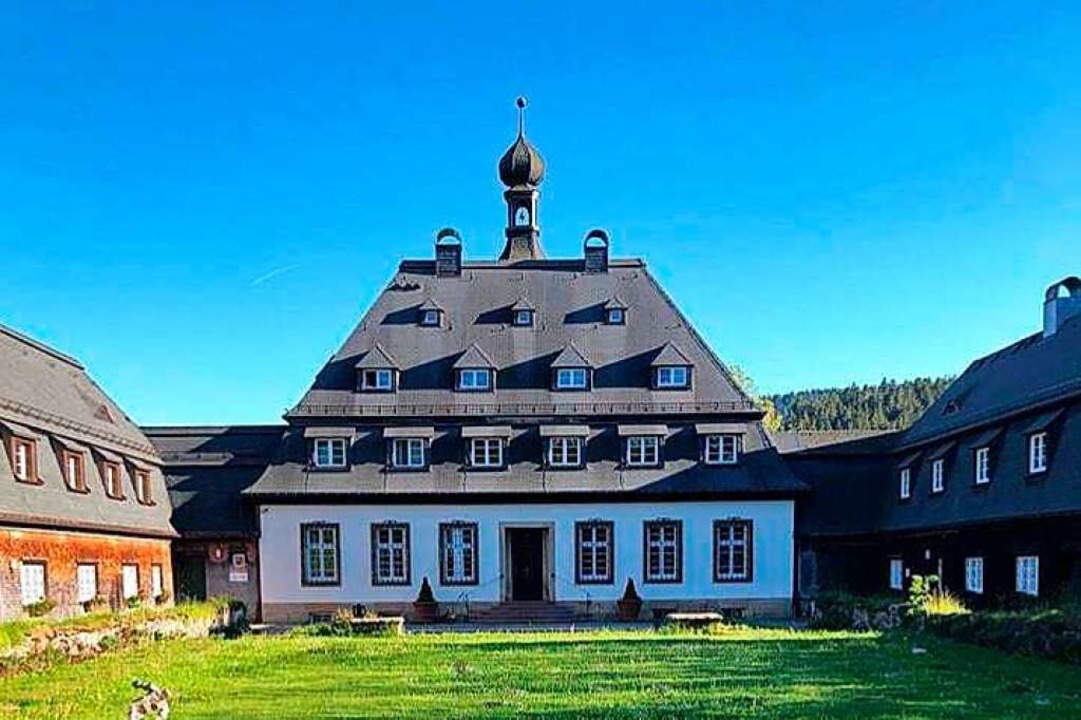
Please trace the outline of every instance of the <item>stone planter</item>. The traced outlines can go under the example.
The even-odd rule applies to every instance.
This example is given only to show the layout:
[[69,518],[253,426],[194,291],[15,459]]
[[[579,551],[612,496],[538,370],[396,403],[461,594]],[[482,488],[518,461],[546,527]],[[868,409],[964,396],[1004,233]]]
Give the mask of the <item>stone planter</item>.
[[617,601],[617,615],[619,620],[625,622],[632,622],[638,619],[641,611],[643,602],[640,598],[631,598],[629,599],[621,599]]
[[430,601],[418,601],[413,602],[415,621],[422,623],[432,623],[437,621],[439,616],[439,606],[438,602]]

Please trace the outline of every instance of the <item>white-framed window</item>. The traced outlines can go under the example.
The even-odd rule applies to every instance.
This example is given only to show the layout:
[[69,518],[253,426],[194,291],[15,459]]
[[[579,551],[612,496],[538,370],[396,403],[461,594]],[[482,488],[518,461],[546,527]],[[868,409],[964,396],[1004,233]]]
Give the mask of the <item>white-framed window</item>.
[[440,326],[440,311],[433,309],[427,309],[422,312],[421,324],[425,326]]
[[983,572],[984,574],[984,562],[982,557],[965,557],[965,587],[966,591],[971,593],[982,594],[984,589]]
[[644,573],[645,581],[651,583],[682,583],[682,523],[678,521],[661,520],[663,521],[647,521],[644,526],[646,555]]
[[1045,472],[1047,468],[1047,432],[1039,432],[1029,436],[1028,450],[1029,468],[1029,474],[1035,474]]
[[625,324],[625,311],[621,308],[609,308],[607,311],[606,322],[610,325],[621,325]]
[[391,369],[368,369],[361,372],[361,387],[364,390],[379,391],[389,391],[394,389],[394,371]]
[[900,471],[899,482],[899,495],[901,499],[909,499],[911,496],[911,468],[904,468]]
[[22,606],[28,606],[46,600],[46,566],[44,562],[30,561],[23,561],[20,567],[20,585]]
[[752,578],[753,536],[753,522],[748,519],[728,519],[714,521],[714,582],[750,582]]
[[81,563],[77,565],[77,574],[76,578],[77,586],[77,602],[82,603],[87,603],[93,600],[98,594],[98,570],[96,564],[88,563]]
[[340,468],[345,467],[347,442],[345,438],[316,438],[313,444],[313,465],[318,468]]
[[123,494],[122,479],[120,465],[115,462],[107,461],[102,463],[103,478],[106,494],[110,497],[116,499],[123,499]]
[[36,464],[35,450],[36,443],[32,440],[16,437],[12,439],[13,469],[16,480],[33,483],[37,481],[35,468]]
[[891,558],[889,561],[889,587],[893,590],[902,590],[904,586],[904,567],[903,560],[899,558]]
[[945,459],[937,459],[932,462],[932,476],[931,489],[932,493],[940,493],[944,491],[945,487]]
[[472,585],[478,582],[477,558],[478,554],[478,525],[474,523],[456,523],[440,523],[441,575],[441,585]]
[[704,454],[705,463],[709,465],[723,465],[734,464],[738,463],[739,445],[739,435],[709,435],[705,437]]
[[400,469],[413,469],[426,467],[427,461],[427,441],[422,438],[394,438],[392,442],[392,450],[391,457],[392,467]]
[[626,450],[625,459],[628,467],[652,467],[660,464],[659,447],[660,439],[655,436],[629,436],[626,441]]
[[514,312],[514,320],[513,325],[521,327],[533,326],[533,311],[528,309],[519,309]]
[[548,466],[561,468],[580,467],[583,463],[583,437],[550,437],[548,443]]
[[588,371],[584,368],[558,368],[556,374],[556,385],[557,389],[586,389],[588,385]]
[[469,455],[470,465],[480,468],[498,468],[503,466],[504,462],[503,454],[504,450],[503,440],[499,438],[471,438],[470,443],[470,451]]
[[139,593],[139,569],[137,565],[133,564],[124,564],[121,568],[121,582],[122,596],[124,600],[132,599],[137,597]]
[[73,490],[82,491],[86,489],[85,470],[85,464],[84,457],[81,453],[66,451],[62,453],[64,464],[64,472],[65,480],[69,488]]
[[477,368],[475,369],[465,369],[459,370],[458,379],[458,386],[460,390],[489,390],[491,387],[491,370]]
[[301,524],[302,556],[302,585],[338,585],[340,581],[340,559],[339,528],[338,524],[321,523]]
[[1016,559],[1016,592],[1032,596],[1038,596],[1039,592],[1039,556],[1018,556]]
[[669,366],[657,368],[657,388],[682,388],[689,386],[690,372],[690,368],[686,366]]
[[974,455],[974,463],[975,473],[974,482],[978,485],[989,483],[991,479],[990,474],[990,448],[986,447],[976,448]]
[[164,591],[163,584],[163,569],[161,565],[155,564],[151,566],[151,597],[156,600],[162,597]]
[[576,523],[576,583],[581,584],[610,584],[614,582],[613,559],[614,524],[610,521],[585,521]]
[[381,523],[372,525],[372,585],[410,585],[410,575],[409,525],[402,523]]
[[141,469],[135,469],[133,475],[134,485],[137,501],[141,504],[148,505],[153,504],[151,485],[151,476],[149,471]]

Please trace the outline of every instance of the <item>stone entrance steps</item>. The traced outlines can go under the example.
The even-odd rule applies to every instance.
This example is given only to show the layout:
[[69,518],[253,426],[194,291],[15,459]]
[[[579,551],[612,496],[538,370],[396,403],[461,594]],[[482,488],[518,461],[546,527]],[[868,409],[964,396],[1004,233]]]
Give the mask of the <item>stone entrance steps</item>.
[[478,612],[470,618],[471,622],[508,624],[521,623],[540,623],[549,624],[573,622],[577,616],[573,606],[564,604],[542,601],[512,601],[501,603],[494,607]]

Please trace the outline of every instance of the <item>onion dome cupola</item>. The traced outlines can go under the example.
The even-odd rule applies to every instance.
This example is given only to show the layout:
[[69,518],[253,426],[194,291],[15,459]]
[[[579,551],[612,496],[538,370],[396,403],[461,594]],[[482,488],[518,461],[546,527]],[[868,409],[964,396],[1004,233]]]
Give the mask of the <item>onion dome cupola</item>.
[[524,115],[527,104],[525,97],[518,97],[516,102],[518,109],[518,134],[516,140],[500,159],[498,167],[500,180],[506,188],[504,195],[508,211],[506,231],[506,244],[499,260],[506,262],[516,262],[522,260],[540,259],[544,257],[539,238],[540,230],[537,220],[538,188],[545,176],[545,163],[539,152],[526,138],[524,124]]

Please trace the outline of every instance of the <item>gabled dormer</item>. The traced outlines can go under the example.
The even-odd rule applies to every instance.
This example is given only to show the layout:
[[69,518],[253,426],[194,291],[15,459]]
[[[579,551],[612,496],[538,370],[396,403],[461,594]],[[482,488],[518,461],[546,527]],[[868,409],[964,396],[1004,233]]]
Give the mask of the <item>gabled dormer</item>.
[[627,320],[627,305],[617,296],[609,300],[604,306],[604,321],[606,325],[620,326],[626,324]]
[[574,344],[570,342],[553,361],[551,365],[552,375],[551,380],[553,391],[589,391],[592,386],[592,363],[576,348]]
[[400,369],[397,363],[378,343],[367,352],[363,356],[355,365],[357,376],[357,390],[361,392],[395,392],[397,388]]
[[418,325],[426,327],[442,327],[444,322],[444,311],[434,300],[428,299],[418,307],[418,315],[417,319]]
[[693,367],[689,358],[673,343],[669,342],[664,345],[651,363],[651,387],[656,390],[689,390],[692,386],[692,375]]
[[536,308],[525,298],[519,298],[511,307],[512,325],[516,327],[533,327],[535,323]]
[[459,358],[453,365],[455,380],[455,390],[462,392],[491,392],[495,389],[496,371],[496,365],[484,351],[474,342]]

